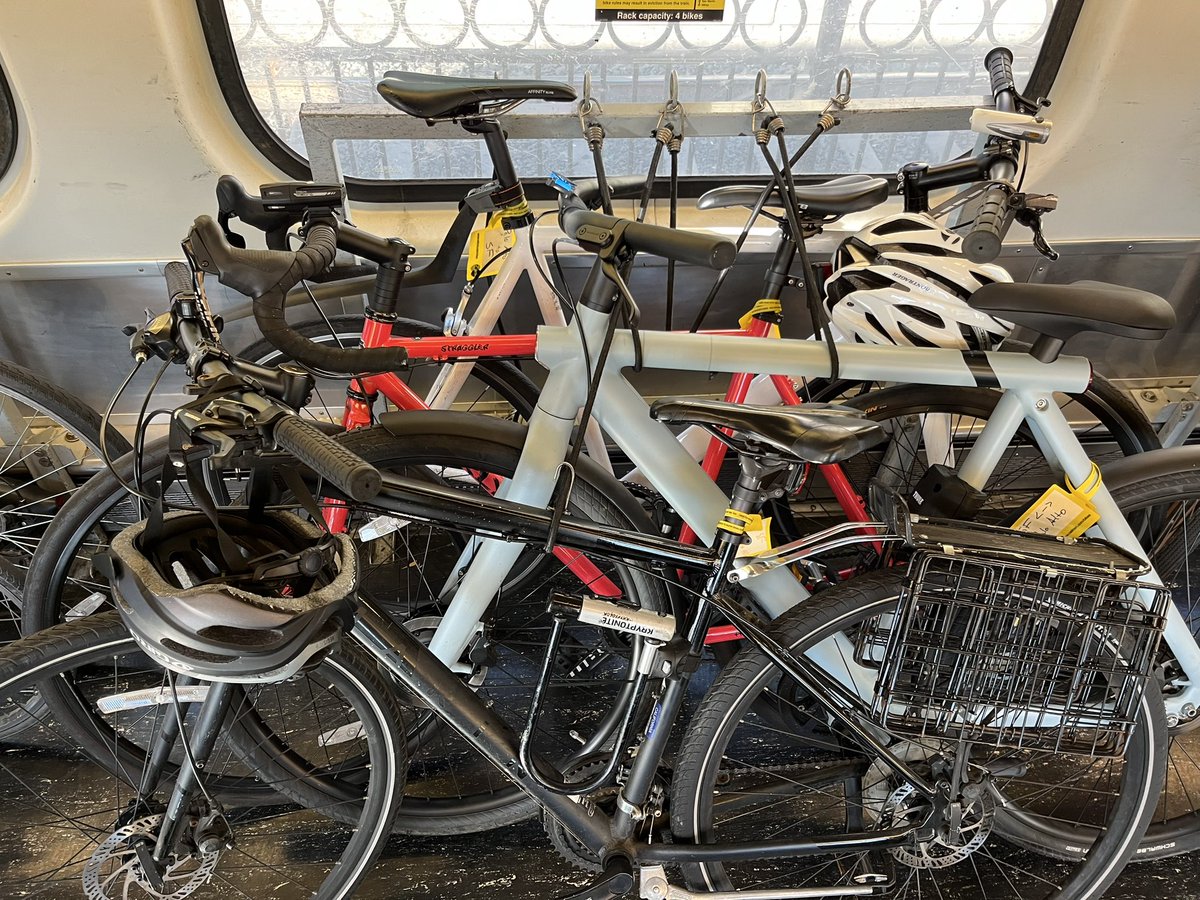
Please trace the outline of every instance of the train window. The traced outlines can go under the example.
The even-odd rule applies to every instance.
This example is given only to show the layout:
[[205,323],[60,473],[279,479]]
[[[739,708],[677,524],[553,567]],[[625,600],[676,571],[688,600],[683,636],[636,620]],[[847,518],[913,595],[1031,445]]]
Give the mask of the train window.
[[[379,103],[374,86],[390,68],[462,76],[559,80],[579,87],[587,71],[600,103],[663,103],[669,71],[676,70],[682,103],[749,102],[757,69],[766,66],[772,100],[815,100],[828,96],[838,67],[853,70],[855,101],[905,97],[918,107],[922,97],[986,95],[988,80],[981,58],[998,43],[1013,49],[1019,85],[1033,73],[1047,90],[1083,0],[725,0],[724,21],[687,23],[596,22],[596,3],[568,0],[197,0],[223,90],[242,126],[275,163],[296,176],[304,172],[305,147],[298,116],[301,103]],[[417,184],[488,175],[491,171],[480,141],[439,137],[435,140],[352,141],[339,148],[343,173],[357,180],[405,184],[405,198],[418,199]],[[809,173],[892,172],[911,159],[945,160],[971,149],[975,140],[970,131],[908,133],[835,133],[816,144],[804,167]],[[679,173],[699,181],[767,172],[759,151],[746,137],[684,138]],[[520,173],[590,172],[590,157],[578,133],[557,139],[514,142],[514,156]],[[647,140],[608,140],[604,158],[611,173],[644,173],[649,153]]]
[[6,77],[2,67],[0,67],[0,179],[6,174],[15,157],[18,133],[18,123],[15,103]]

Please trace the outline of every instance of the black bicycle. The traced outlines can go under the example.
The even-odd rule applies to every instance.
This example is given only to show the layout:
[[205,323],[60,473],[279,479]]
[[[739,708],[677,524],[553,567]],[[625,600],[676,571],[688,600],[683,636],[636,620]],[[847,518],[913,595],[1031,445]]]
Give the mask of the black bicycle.
[[[1148,673],[1162,627],[1165,593],[1136,587],[1143,563],[1105,544],[1061,542],[895,517],[903,533],[875,532],[857,539],[903,546],[884,572],[831,588],[768,626],[738,606],[731,592],[748,523],[767,495],[789,487],[807,463],[839,462],[883,439],[878,424],[836,407],[784,410],[677,400],[655,407],[664,421],[704,423],[738,452],[740,473],[712,549],[683,545],[657,535],[459,491],[437,479],[382,473],[297,415],[313,382],[304,370],[252,367],[228,356],[192,270],[170,268],[172,310],[133,333],[133,352],[186,363],[197,398],[171,414],[173,432],[156,492],[145,492],[150,522],[117,536],[115,557],[131,542],[160,561],[133,569],[144,585],[165,578],[170,587],[122,588],[122,567],[110,562],[119,611],[57,625],[0,653],[0,695],[10,704],[36,686],[57,710],[31,748],[4,755],[0,792],[12,814],[0,844],[9,888],[65,897],[83,883],[86,896],[227,896],[248,892],[252,868],[266,866],[279,877],[279,895],[345,897],[361,887],[392,826],[407,754],[440,730],[452,732],[528,797],[597,877],[574,897],[623,896],[640,876],[643,897],[688,896],[668,883],[666,866],[679,867],[692,891],[758,890],[755,897],[939,895],[1091,898],[1103,892],[1136,847],[1161,787],[1166,743],[1162,696]],[[320,594],[288,579],[319,576],[331,566],[320,544],[250,557],[217,543],[200,557],[162,555],[146,534],[166,534],[166,507],[190,501],[220,532],[223,510],[252,519],[286,505],[315,533],[325,503],[352,503],[407,522],[436,523],[478,537],[573,549],[627,568],[666,591],[666,609],[553,591],[538,598],[552,622],[521,734],[370,596],[334,596],[298,609],[289,601]],[[544,724],[562,710],[552,689],[559,666],[584,664],[566,635],[582,622],[633,661],[619,703],[571,755],[540,744]],[[288,287],[332,262],[336,234],[316,215],[297,253],[228,253],[218,274],[278,312]],[[152,595],[164,615],[197,590],[237,600],[229,580],[248,569],[283,579],[274,602],[246,597],[247,610],[186,628],[147,630],[140,600]],[[735,622],[751,643],[706,694],[667,775],[664,761],[710,622],[719,613]],[[47,760],[83,743],[86,789],[69,802],[45,799],[36,787]],[[1025,848],[1046,846],[1050,833],[1092,848],[1083,859],[1052,859]],[[217,667],[260,652],[281,653],[278,666],[213,674]],[[668,255],[679,245],[720,240],[653,229],[655,244]],[[403,362],[348,354],[355,371]],[[587,301],[611,300],[611,287],[596,276]],[[306,834],[320,833],[321,853],[298,852]],[[236,492],[210,472],[239,472]],[[293,616],[268,627],[268,613]]]

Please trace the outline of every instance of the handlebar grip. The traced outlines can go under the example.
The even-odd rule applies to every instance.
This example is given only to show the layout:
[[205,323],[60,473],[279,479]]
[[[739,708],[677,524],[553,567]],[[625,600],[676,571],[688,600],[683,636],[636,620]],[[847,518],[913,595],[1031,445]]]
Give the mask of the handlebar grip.
[[191,293],[193,289],[193,278],[191,270],[186,264],[178,261],[174,261],[167,264],[164,271],[168,295],[172,305],[180,295]]
[[[645,178],[641,176],[609,176],[607,180],[611,199],[634,199],[640,197],[645,185]],[[575,193],[589,208],[594,209],[598,208],[600,204],[600,187],[597,179],[585,179],[576,183]]]
[[278,420],[273,429],[274,439],[277,445],[286,450],[315,472],[331,481],[355,501],[368,502],[378,495],[382,486],[382,477],[377,469],[307,421],[295,415],[289,415]]
[[985,65],[989,72],[991,91],[998,110],[1013,112],[1015,106],[1014,99],[1016,91],[1012,67],[1013,57],[1012,51],[1004,47],[996,47],[989,51],[985,58]]
[[994,185],[985,195],[983,202],[975,219],[974,227],[964,240],[964,253],[972,262],[981,263],[991,262],[999,255],[1008,220],[1007,210],[1009,194],[1005,188]]
[[717,270],[728,268],[734,261],[737,250],[733,243],[723,237],[633,222],[568,205],[560,214],[560,224],[565,234],[586,243],[609,240],[613,231],[624,222],[623,244],[633,250]]

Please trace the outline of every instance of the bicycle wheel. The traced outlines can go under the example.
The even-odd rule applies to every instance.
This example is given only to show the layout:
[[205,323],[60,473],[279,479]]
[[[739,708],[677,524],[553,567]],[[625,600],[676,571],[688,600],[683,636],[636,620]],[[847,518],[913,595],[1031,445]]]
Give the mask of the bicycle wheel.
[[[962,761],[970,778],[961,796],[930,822],[934,830],[890,850],[831,853],[792,859],[688,865],[684,874],[693,889],[716,890],[867,884],[871,876],[884,875],[894,882],[889,897],[1068,897],[1078,900],[1101,895],[1133,852],[1154,808],[1153,796],[1162,783],[1166,738],[1160,694],[1153,683],[1140,704],[1138,722],[1123,761],[974,748],[969,759],[958,760],[963,744],[896,742],[893,750],[926,775]],[[800,691],[757,650],[748,649],[720,674],[684,738],[672,793],[672,827],[677,838],[702,842],[802,838],[910,824],[925,808],[913,806],[914,791],[884,763],[863,753],[831,727],[820,703]],[[799,655],[829,639],[823,660],[830,675],[847,685],[851,670],[864,671],[853,659],[852,638],[895,610],[900,578],[884,571],[832,588],[773,623],[775,637]],[[1027,830],[1106,829],[1084,860],[1055,860],[999,838],[1016,808]],[[767,706],[776,708],[772,717],[760,713]]]
[[[523,726],[551,624],[545,603],[549,591],[613,593],[632,604],[662,611],[669,602],[660,580],[639,570],[594,559],[585,584],[558,559],[532,548],[519,559],[458,668],[486,700],[518,730]],[[408,732],[411,759],[406,796],[395,824],[397,829],[426,834],[445,834],[487,829],[536,814],[536,806],[428,712]],[[430,411],[399,415],[387,421],[397,434],[379,426],[340,435],[346,447],[384,470],[438,482],[468,492],[480,492],[492,476],[507,478],[514,471],[524,439],[525,430],[513,424],[465,414]],[[452,591],[455,569],[467,538],[449,530],[403,521],[363,506],[352,510],[348,529],[361,537],[361,592],[385,607],[420,637],[432,636]],[[116,531],[142,517],[111,474],[103,473],[84,489],[56,523],[30,574],[40,602],[26,607],[25,627],[33,632],[95,605],[107,604],[108,587],[91,573],[90,561]],[[548,691],[551,714],[544,716],[536,747],[544,754],[561,759],[602,749],[628,689],[631,654],[636,648],[600,629],[580,624],[568,628],[559,667]],[[570,513],[621,528],[652,529],[640,506],[610,477],[586,460],[579,465]],[[47,699],[65,715],[82,708],[67,685],[53,685]],[[162,446],[148,448],[142,470],[152,473],[162,463]],[[133,459],[128,457],[116,465],[125,478],[133,477]],[[187,505],[183,494],[172,502]]]
[[[538,388],[514,363],[500,360],[480,360],[456,396],[451,408],[461,411],[479,412],[503,419],[527,420],[537,402]],[[364,320],[362,316],[349,314],[330,317],[331,328],[323,322],[312,322],[299,325],[296,330],[319,345],[354,347],[360,345]],[[309,410],[319,417],[341,422],[347,380],[321,378],[318,382]],[[419,397],[426,399],[441,366],[416,366],[398,374]],[[262,338],[238,354],[240,358],[263,365],[276,365],[290,358]],[[392,333],[399,337],[442,338],[441,328],[416,320],[400,318],[392,324]]]
[[[1192,463],[1181,460],[1179,471],[1158,471],[1113,488],[1113,496],[1135,531],[1164,584],[1171,588],[1173,601],[1195,636],[1200,641],[1200,471]],[[1200,715],[1168,720],[1171,740],[1168,757],[1166,781],[1153,818],[1138,851],[1137,859],[1154,859],[1200,849],[1200,799],[1195,788],[1200,778]],[[1168,648],[1163,646],[1161,668],[1164,695],[1168,698],[1181,692],[1188,684]]]
[[18,745],[9,744],[0,764],[0,799],[6,810],[6,827],[0,835],[0,880],[6,896],[35,896],[49,900],[151,897],[249,897],[253,896],[347,898],[359,887],[390,833],[390,820],[403,787],[404,742],[397,729],[399,713],[375,663],[345,641],[314,668],[286,683],[247,687],[242,699],[268,712],[280,730],[291,736],[320,732],[325,740],[304,750],[333,764],[352,764],[360,777],[354,825],[339,825],[329,809],[307,809],[286,805],[243,807],[217,803],[213,790],[228,766],[238,760],[227,738],[245,706],[232,704],[210,752],[200,749],[198,722],[214,685],[171,680],[142,655],[115,612],[63,624],[15,643],[0,653],[0,705],[22,705],[25,694],[48,681],[69,677],[80,693],[124,731],[150,735],[181,725],[185,739],[175,739],[171,757],[182,762],[184,741],[197,755],[200,789],[189,791],[182,837],[169,845],[157,886],[149,880],[146,854],[160,834],[181,769],[172,764],[154,786],[143,775],[150,763],[146,757],[95,756],[56,720],[44,716]]
[[[48,525],[69,496],[103,465],[100,445],[101,417],[85,404],[21,366],[0,359],[0,646],[16,639],[20,633],[20,613],[27,567]],[[18,708],[0,716],[0,739],[18,733],[28,721]],[[129,449],[127,441],[112,427],[107,434],[108,452],[120,456]]]

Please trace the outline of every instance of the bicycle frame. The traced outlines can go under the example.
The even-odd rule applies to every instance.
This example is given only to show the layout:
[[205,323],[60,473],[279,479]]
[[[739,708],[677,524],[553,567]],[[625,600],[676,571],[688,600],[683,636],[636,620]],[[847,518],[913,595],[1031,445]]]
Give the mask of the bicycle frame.
[[[771,840],[698,846],[634,842],[633,836],[641,805],[647,801],[672,728],[678,716],[691,672],[688,666],[661,667],[658,656],[664,645],[639,644],[639,671],[669,671],[652,712],[647,714],[643,742],[626,779],[616,813],[608,817],[545,785],[534,772],[561,774],[553,764],[533,753],[522,757],[520,741],[506,722],[481,702],[473,690],[434,657],[431,652],[383,611],[364,601],[359,607],[352,634],[416,696],[513,781],[517,787],[547,809],[606,863],[614,850],[631,863],[629,868],[611,873],[606,867],[604,878],[633,874],[632,865],[770,858],[825,854],[835,850],[865,851],[902,845],[920,825],[807,839]],[[491,533],[514,533],[514,528],[530,538],[549,534],[551,518],[547,512],[493,499],[475,502],[438,486],[389,475],[379,505],[414,518],[470,524]],[[738,541],[728,541],[720,553],[649,535],[600,527],[592,523],[563,519],[562,545],[629,559],[646,560],[710,571],[709,588],[714,588],[732,561]],[[828,701],[833,714],[900,773],[932,804],[938,789],[889,752],[856,707],[857,685],[849,692],[822,671],[816,656],[799,660],[745,620],[739,624],[792,677],[818,697]],[[712,608],[702,603],[687,623],[688,653],[699,655]],[[886,892],[892,885],[880,881],[830,888],[825,896],[864,896]],[[736,610],[712,598],[729,615],[740,618]]]
[[[347,430],[371,425],[373,417],[370,398],[380,393],[401,409],[442,409],[450,407],[478,358],[532,357],[536,353],[537,335],[494,336],[490,334],[522,271],[528,272],[545,320],[566,324],[554,290],[545,280],[529,245],[529,229],[522,228],[499,276],[489,288],[463,336],[438,338],[393,337],[390,322],[366,318],[362,338],[363,347],[403,347],[411,359],[453,364],[443,367],[428,395],[422,398],[394,373],[388,372],[356,378],[347,394],[343,425]],[[838,464],[818,467],[849,521],[869,522],[865,505]],[[571,557],[556,550],[556,555],[595,592],[607,596],[619,596],[619,589],[580,556]],[[611,470],[603,438],[593,419],[585,435],[590,457]],[[772,330],[769,321],[755,316],[746,327],[703,333],[766,338]],[[714,481],[726,456],[726,445],[713,438],[701,466]],[[754,376],[741,372],[733,377],[726,395],[727,402],[744,403]],[[802,403],[788,377],[777,375],[771,378],[781,403],[795,405]],[[327,513],[328,525],[337,531],[346,526],[346,511],[336,506]],[[739,639],[737,630],[723,625],[712,634],[711,642]],[[695,541],[695,532],[685,523],[680,539],[685,542]]]
[[[1005,393],[959,470],[960,477],[982,488],[1022,423],[1027,423],[1050,466],[1081,483],[1092,465],[1053,397],[1054,392],[1078,393],[1085,389],[1092,372],[1087,359],[1066,357],[1044,364],[1024,354],[989,352],[968,357],[958,350],[844,345],[839,350],[842,375],[848,379],[935,385],[1000,387]],[[593,416],[704,543],[711,543],[728,500],[666,427],[651,419],[647,403],[620,373],[635,362],[631,333],[617,330],[593,408]],[[498,497],[539,508],[549,501],[587,389],[583,347],[576,327],[541,327],[537,339],[537,358],[550,372],[529,426],[529,435],[515,475],[501,487]],[[653,332],[640,335],[644,366],[703,372],[772,374],[790,377],[829,377],[831,369],[827,347],[810,341]],[[522,548],[517,544],[484,539],[480,547],[471,542],[472,560],[429,647],[444,662],[458,659]],[[1180,613],[1172,606],[1165,637],[1192,686],[1168,700],[1169,712],[1200,700],[1200,651]],[[778,568],[743,582],[765,612],[775,618],[808,594],[787,568]],[[1105,486],[1093,498],[1102,522],[1092,531],[1144,559],[1140,545]],[[590,348],[597,352],[608,326],[607,315],[581,305],[578,313]],[[1144,579],[1158,579],[1152,570]]]

